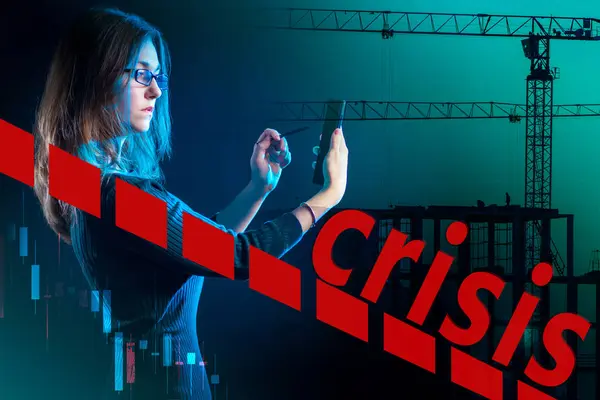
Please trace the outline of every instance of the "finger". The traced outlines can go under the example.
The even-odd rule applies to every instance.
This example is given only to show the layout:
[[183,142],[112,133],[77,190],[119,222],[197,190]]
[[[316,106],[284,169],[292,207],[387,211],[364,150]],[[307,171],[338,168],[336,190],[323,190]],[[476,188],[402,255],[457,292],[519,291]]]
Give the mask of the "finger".
[[251,159],[253,162],[257,160],[261,159],[267,156],[267,151],[271,146],[272,140],[273,142],[273,137],[279,137],[279,133],[272,129],[266,129],[260,136],[255,144]]
[[283,139],[275,130],[275,135],[271,135],[270,142],[269,151],[273,150],[277,152],[282,152],[287,151],[288,147],[287,141],[284,137]]
[[276,163],[277,161],[278,154],[271,148],[270,148],[266,150],[266,152],[265,156],[268,162],[271,162]]
[[312,164],[312,168],[313,170],[316,169],[316,163],[317,165],[316,161],[313,161]]
[[291,152],[287,151],[277,151],[270,147],[269,152],[270,160],[279,164],[283,167],[288,166],[291,161]]
[[288,144],[286,138],[280,138],[280,139],[277,143],[279,147],[279,150],[284,152],[288,151]]
[[341,129],[335,129],[332,135],[331,136],[330,148],[333,150],[339,150],[340,144]]
[[[269,157],[270,161],[272,161],[280,164],[284,164],[287,162],[289,165],[289,160],[291,157],[290,151],[286,149],[286,144],[280,145],[285,139],[284,137],[282,141],[276,142],[268,148],[267,153]],[[283,146],[284,150],[278,150]]]
[[288,150],[288,146],[285,138],[281,138],[281,140],[274,140],[271,144],[270,150],[271,149],[273,149],[279,152],[284,152]]
[[314,146],[313,149],[313,154],[317,156],[318,156],[320,151],[320,147],[318,146]]
[[267,156],[266,156],[270,164],[271,163],[276,164],[280,164],[282,160],[281,153],[277,151],[272,147],[267,150]]
[[340,129],[339,137],[340,141],[340,150],[346,151],[348,150],[347,145],[344,134],[343,135],[343,130]]
[[340,150],[345,151],[347,151],[347,147],[344,133],[343,132],[343,128],[342,130],[340,127],[338,137],[339,135],[339,142]]
[[287,151],[288,152],[285,152],[280,163],[279,163],[282,168],[284,168],[288,166],[291,163],[292,159],[291,152]]
[[256,142],[256,144],[259,144],[263,142],[269,135],[269,134],[268,130],[264,130],[259,137]]
[[274,141],[278,141],[281,139],[279,134],[276,130],[270,129],[266,129],[260,136],[256,143],[259,147],[265,150],[269,148]]
[[281,152],[277,150],[274,146],[272,146],[267,149],[267,154],[274,160],[278,157]]
[[282,139],[279,133],[275,130],[271,129],[267,129],[268,135],[269,133],[271,143],[276,142],[281,142]]

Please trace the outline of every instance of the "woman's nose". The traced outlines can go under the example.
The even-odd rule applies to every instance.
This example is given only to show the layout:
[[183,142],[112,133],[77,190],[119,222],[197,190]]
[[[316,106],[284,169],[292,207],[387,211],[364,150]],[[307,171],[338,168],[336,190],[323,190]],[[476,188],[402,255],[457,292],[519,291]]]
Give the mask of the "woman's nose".
[[150,95],[151,98],[158,98],[162,95],[162,91],[159,87],[155,78],[153,78],[149,87],[148,91]]

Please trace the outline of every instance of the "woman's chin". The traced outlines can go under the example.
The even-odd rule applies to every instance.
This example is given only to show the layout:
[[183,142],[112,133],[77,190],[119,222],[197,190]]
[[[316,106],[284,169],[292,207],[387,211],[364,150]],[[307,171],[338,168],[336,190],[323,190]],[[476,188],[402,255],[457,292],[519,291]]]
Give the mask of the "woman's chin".
[[133,131],[133,133],[137,133],[142,134],[148,132],[149,128],[150,128],[150,124],[133,124],[131,127]]

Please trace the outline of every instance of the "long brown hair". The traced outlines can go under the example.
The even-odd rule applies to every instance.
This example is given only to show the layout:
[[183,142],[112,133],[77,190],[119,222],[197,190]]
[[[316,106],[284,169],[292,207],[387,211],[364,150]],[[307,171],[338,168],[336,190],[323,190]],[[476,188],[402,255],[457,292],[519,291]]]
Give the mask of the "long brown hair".
[[48,168],[49,145],[54,145],[100,168],[103,177],[115,170],[134,177],[162,180],[163,176],[159,163],[171,153],[171,128],[168,94],[166,90],[155,104],[155,114],[148,132],[141,134],[132,134],[116,111],[115,102],[126,86],[122,85],[123,72],[131,61],[136,61],[143,41],[150,39],[156,48],[163,73],[169,74],[170,58],[167,46],[160,32],[140,17],[112,9],[92,9],[77,20],[60,43],[51,64],[44,91],[37,113],[34,129],[35,139],[35,193],[41,204],[44,216],[52,229],[67,243],[71,244],[70,227],[76,211],[73,207],[49,195]]

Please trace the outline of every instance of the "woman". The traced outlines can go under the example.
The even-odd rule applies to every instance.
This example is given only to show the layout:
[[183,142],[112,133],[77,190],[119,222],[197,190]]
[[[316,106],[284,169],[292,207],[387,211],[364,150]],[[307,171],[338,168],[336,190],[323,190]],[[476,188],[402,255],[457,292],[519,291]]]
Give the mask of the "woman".
[[[186,364],[187,353],[194,353],[197,361],[201,358],[196,332],[196,317],[204,276],[216,276],[210,271],[182,257],[182,216],[185,211],[235,236],[236,279],[247,279],[249,247],[254,246],[276,257],[281,257],[299,241],[307,230],[342,199],[346,187],[348,151],[341,131],[336,129],[324,166],[326,183],[318,193],[290,213],[286,213],[252,231],[245,231],[266,197],[276,186],[283,169],[291,160],[286,143],[275,130],[266,130],[258,139],[251,157],[251,181],[230,206],[212,218],[207,218],[195,212],[163,186],[164,180],[159,163],[170,155],[170,120],[168,96],[169,52],[160,32],[139,17],[112,10],[93,10],[77,21],[57,50],[51,66],[36,122],[36,192],[49,225],[65,242],[70,243],[92,289],[111,290],[111,311],[114,331],[123,332],[125,340],[154,337],[162,344],[162,337],[170,337],[173,349]],[[50,197],[48,182],[48,144],[55,145],[98,167],[102,174],[101,219],[94,217]],[[168,248],[164,249],[115,227],[115,179],[122,179],[165,201],[168,207]],[[198,366],[183,369],[173,391],[185,399],[205,399],[210,397],[209,386],[204,368]]]

